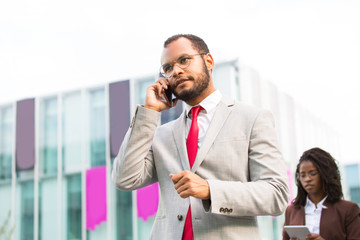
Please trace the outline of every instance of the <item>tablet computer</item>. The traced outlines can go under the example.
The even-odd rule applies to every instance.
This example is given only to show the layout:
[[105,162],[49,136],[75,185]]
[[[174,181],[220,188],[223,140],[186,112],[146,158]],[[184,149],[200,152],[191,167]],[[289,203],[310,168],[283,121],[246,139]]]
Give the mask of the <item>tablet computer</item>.
[[287,232],[290,238],[297,238],[301,240],[305,240],[306,236],[311,233],[310,232],[307,226],[303,225],[288,225],[284,226],[285,231]]

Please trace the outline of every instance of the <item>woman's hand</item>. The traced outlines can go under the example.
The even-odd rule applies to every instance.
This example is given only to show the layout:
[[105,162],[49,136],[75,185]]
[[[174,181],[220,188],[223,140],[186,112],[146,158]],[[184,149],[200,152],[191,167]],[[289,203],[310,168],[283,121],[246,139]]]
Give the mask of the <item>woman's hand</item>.
[[306,240],[324,240],[321,236],[315,233],[312,233],[306,236]]

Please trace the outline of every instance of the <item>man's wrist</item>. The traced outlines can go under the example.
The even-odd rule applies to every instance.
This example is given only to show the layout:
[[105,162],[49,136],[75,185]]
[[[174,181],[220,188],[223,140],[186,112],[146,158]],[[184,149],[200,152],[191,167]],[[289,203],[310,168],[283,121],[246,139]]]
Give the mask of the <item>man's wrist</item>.
[[157,108],[152,106],[146,105],[142,105],[143,107],[154,111],[160,112],[160,109]]
[[145,105],[142,106],[145,108],[159,112],[160,112],[160,109],[156,108],[157,107],[150,106],[145,104]]

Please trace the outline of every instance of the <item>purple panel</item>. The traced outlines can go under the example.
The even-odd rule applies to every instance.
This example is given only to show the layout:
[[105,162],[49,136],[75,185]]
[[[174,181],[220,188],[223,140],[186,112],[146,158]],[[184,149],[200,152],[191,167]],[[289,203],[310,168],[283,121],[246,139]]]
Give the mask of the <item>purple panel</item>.
[[16,164],[17,170],[25,170],[34,168],[35,158],[35,103],[34,99],[28,99],[22,100],[17,102],[16,131]]
[[109,86],[109,95],[110,117],[110,147],[111,157],[115,157],[118,152],[123,139],[129,127],[130,123],[130,103],[129,84],[129,80],[112,83]]

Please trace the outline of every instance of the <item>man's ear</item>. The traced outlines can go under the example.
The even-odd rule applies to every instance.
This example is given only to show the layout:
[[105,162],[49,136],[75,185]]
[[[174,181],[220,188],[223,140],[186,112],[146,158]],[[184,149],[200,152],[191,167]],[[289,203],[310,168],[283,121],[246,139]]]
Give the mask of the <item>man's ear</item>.
[[211,71],[213,69],[214,65],[214,61],[212,56],[209,52],[207,55],[206,53],[204,60],[205,58],[205,62],[208,70]]

